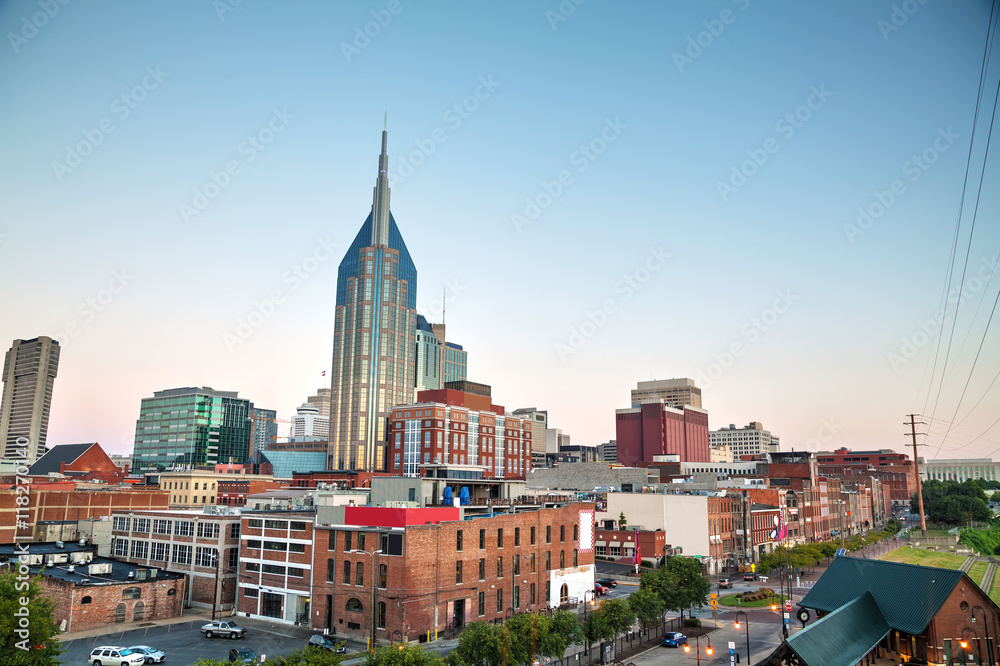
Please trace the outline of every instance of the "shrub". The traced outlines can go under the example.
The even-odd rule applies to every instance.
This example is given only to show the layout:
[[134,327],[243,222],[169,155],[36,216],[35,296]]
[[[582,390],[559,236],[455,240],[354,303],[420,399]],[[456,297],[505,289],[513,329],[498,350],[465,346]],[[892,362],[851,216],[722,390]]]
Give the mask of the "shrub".
[[698,618],[689,618],[684,618],[683,627],[701,627],[701,620]]

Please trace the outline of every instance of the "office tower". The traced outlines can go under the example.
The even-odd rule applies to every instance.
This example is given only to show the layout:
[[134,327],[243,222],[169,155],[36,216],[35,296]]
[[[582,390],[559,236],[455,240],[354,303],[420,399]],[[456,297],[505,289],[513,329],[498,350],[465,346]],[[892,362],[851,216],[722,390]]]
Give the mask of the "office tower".
[[264,451],[277,439],[277,414],[276,410],[271,410],[255,408],[252,411],[252,418],[253,422],[252,431],[252,451]]
[[320,415],[316,406],[307,402],[299,407],[293,421],[292,432],[291,436],[293,440],[300,438],[321,438],[325,440],[329,438],[329,419]]
[[763,428],[762,424],[758,422],[752,422],[748,425],[739,429],[733,424],[721,429],[709,432],[709,444],[712,449],[717,449],[727,445],[733,460],[738,461],[743,456],[762,457],[766,459],[768,455],[779,451],[780,439]]
[[546,450],[548,414],[546,410],[539,410],[534,407],[514,409],[512,415],[523,418],[529,421],[531,425],[532,435],[532,465],[535,467],[546,467]]
[[705,410],[687,405],[672,407],[663,401],[643,403],[636,407],[616,410],[616,455],[619,462],[629,466],[636,466],[642,462],[656,462],[655,456],[677,454],[681,462],[707,462],[711,461],[708,430],[708,414]]
[[181,470],[220,463],[244,463],[251,453],[253,403],[247,400],[238,398],[238,392],[216,391],[207,387],[187,387],[154,392],[154,397],[142,399],[136,429],[133,457],[133,471],[138,473]]
[[448,382],[461,381],[468,379],[467,366],[468,353],[461,345],[448,341],[446,335],[446,325],[442,323],[429,325],[432,332],[440,343],[441,347],[441,367],[440,371],[441,385]]
[[[30,464],[45,454],[46,438],[54,380],[57,373],[60,351],[59,343],[45,335],[29,340],[14,339],[11,349],[6,353],[3,369],[3,390],[0,402],[0,441],[4,445],[3,457],[7,459],[26,460]],[[27,458],[21,458],[23,452]]]
[[683,379],[673,379],[638,382],[637,387],[631,391],[631,403],[633,407],[649,402],[663,402],[672,407],[678,407],[685,405],[702,408],[702,394],[701,389],[696,387],[693,379],[681,378]]
[[417,392],[425,390],[439,389],[442,385],[441,378],[441,351],[442,345],[426,320],[422,315],[418,315],[416,333],[415,388]]
[[316,406],[320,415],[329,419],[330,413],[331,388],[319,388],[315,396],[310,396],[307,398],[307,402]]
[[384,470],[385,421],[393,405],[413,403],[414,398],[417,272],[390,210],[390,192],[387,175],[387,132],[383,131],[379,169],[371,211],[338,268],[332,365],[330,442],[328,452],[328,468],[338,470],[353,469]]

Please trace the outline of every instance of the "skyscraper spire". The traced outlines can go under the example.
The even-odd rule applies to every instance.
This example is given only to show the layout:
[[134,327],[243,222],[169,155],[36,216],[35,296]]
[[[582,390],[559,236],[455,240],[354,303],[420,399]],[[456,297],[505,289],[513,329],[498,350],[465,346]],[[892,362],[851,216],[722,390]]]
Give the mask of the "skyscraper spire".
[[379,170],[376,185],[374,189],[372,212],[372,236],[371,245],[376,246],[384,246],[388,245],[390,202],[390,191],[387,174],[388,170],[387,143],[387,112],[382,137],[382,145],[379,160]]

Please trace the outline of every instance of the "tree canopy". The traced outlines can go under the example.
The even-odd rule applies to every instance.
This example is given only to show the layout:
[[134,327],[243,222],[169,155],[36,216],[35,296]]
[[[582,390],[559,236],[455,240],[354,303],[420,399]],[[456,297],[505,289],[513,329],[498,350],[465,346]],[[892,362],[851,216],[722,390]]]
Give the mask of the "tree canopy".
[[43,593],[37,578],[18,573],[18,564],[16,558],[10,567],[0,573],[0,662],[5,666],[55,666],[63,662],[57,657],[64,651],[57,637],[59,629],[52,619],[56,604]]
[[[922,490],[925,513],[928,519],[933,522],[950,525],[960,525],[973,520],[986,522],[992,519],[993,514],[987,506],[988,498],[983,487],[988,482],[969,479],[963,482],[951,481],[929,480],[922,483]],[[911,511],[919,517],[919,502],[916,492],[911,499]]]

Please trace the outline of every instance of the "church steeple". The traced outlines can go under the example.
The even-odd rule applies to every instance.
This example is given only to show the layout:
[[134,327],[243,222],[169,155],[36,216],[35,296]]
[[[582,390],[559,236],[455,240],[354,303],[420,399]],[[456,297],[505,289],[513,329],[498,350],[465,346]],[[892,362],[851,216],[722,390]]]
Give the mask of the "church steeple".
[[374,190],[372,212],[372,234],[371,245],[376,246],[388,246],[389,240],[390,190],[388,182],[387,131],[387,113],[382,136],[382,145],[379,160],[379,168],[377,182]]

